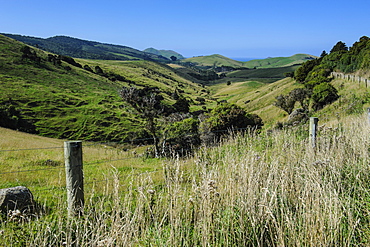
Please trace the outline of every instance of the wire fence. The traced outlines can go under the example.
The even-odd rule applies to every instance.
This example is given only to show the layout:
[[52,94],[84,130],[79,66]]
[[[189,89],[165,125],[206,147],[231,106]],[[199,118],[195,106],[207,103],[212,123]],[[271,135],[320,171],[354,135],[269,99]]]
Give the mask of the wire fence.
[[[155,138],[139,138],[121,142],[106,142],[84,143],[83,147],[96,147],[107,148],[112,146],[116,147],[121,144],[128,143],[136,143],[140,141],[153,141]],[[134,150],[132,156],[115,159],[99,160],[88,162],[84,162],[83,165],[85,167],[113,162],[123,161],[127,161],[133,159],[137,159],[145,157],[145,153],[138,154]],[[248,127],[244,128],[238,128],[223,130],[219,130],[200,133],[186,133],[177,136],[178,139],[195,136],[196,135],[208,134],[211,133],[216,134],[229,132],[231,133],[249,130],[254,130],[254,128]],[[10,171],[6,171],[0,172],[0,175],[11,174],[23,173],[43,171],[52,170],[65,169],[64,163],[60,162],[60,164],[55,166],[51,167],[32,169],[18,170]],[[0,149],[0,153],[11,152],[33,151],[48,150],[64,150],[65,147],[61,146],[55,146],[53,147],[27,148],[9,149]],[[192,151],[192,149],[182,149],[183,153],[184,152]],[[118,152],[125,151],[120,149],[112,149]],[[124,150],[126,151],[126,155],[130,155],[129,150]]]
[[[50,171],[65,172],[65,165],[62,161],[58,161],[57,165],[50,167],[27,169],[19,169],[17,166],[15,171],[12,167],[8,167],[7,164],[1,164],[0,177],[3,177],[2,181],[4,185],[1,187],[7,187],[10,183],[12,186],[23,185],[31,189],[32,192],[41,193],[47,191],[58,191],[62,192],[66,190],[66,188],[63,181],[58,184],[52,183],[45,185],[46,188],[42,188],[43,185],[23,178],[25,176],[17,176],[17,174],[29,174],[35,177],[34,181],[40,179],[40,176],[45,176],[45,173],[38,173],[44,171]],[[83,162],[82,166],[86,169],[93,166],[100,166],[109,163],[113,164],[117,162],[128,162],[133,159],[137,159],[142,158],[137,155],[135,156],[127,157],[130,153],[128,152],[122,152],[122,150],[117,150],[121,152],[120,156],[127,156],[125,157],[111,158],[106,158],[103,160],[96,160],[87,162]],[[0,150],[0,157],[6,153],[22,152],[26,151],[37,152],[44,150],[55,150],[61,153],[64,151],[65,147],[61,146],[55,146],[51,147],[29,148],[5,149]],[[91,176],[86,178],[87,182],[83,183],[87,186],[95,184],[107,183],[113,180],[113,178],[104,178],[100,179],[101,175],[96,178]],[[88,143],[84,144],[84,148],[95,148],[107,151],[107,145],[112,143]],[[147,173],[149,172],[140,172],[133,174],[136,176]],[[54,172],[46,175],[50,178],[56,174]],[[116,149],[113,148],[109,150],[115,153]],[[121,166],[129,166],[129,164],[121,164]],[[108,171],[99,168],[101,172]],[[10,177],[6,178],[7,175],[16,175]],[[55,162],[50,159],[50,163]],[[49,160],[45,160],[46,164]]]
[[[145,157],[145,153],[138,154],[134,149],[131,153],[130,150],[125,150],[118,148],[114,148],[124,143],[134,143],[146,141],[153,141],[155,138],[140,138],[119,143],[113,142],[99,142],[91,143],[87,142],[82,146],[85,148],[93,148],[95,147],[102,150],[115,152],[127,157],[110,158],[102,160],[96,160],[87,162],[83,162],[82,167],[87,168],[94,166],[98,166],[110,163],[121,162],[129,162],[134,159],[142,159]],[[43,161],[46,163],[50,162],[52,166],[47,167],[30,169],[20,169],[12,170],[14,167],[5,167],[9,170],[0,169],[0,176],[32,173],[34,176],[37,172],[48,171],[62,171],[66,169],[65,164],[61,161],[56,162],[48,159]],[[28,185],[26,181],[20,177],[16,177],[15,181],[3,180],[4,184],[13,184],[25,185],[30,188],[34,187],[33,192],[39,192],[55,190],[65,190],[64,182],[60,185],[52,185],[54,184],[45,185],[50,188],[40,188],[42,185],[31,185],[32,183]],[[61,153],[65,150],[65,146],[59,146],[46,147],[32,148],[1,149],[0,150],[0,157],[6,153],[23,152],[36,152],[44,150],[56,150]],[[97,179],[93,177],[87,177],[88,181],[83,184],[89,185],[108,182],[114,179],[112,178]],[[136,176],[158,172],[158,169],[151,171],[138,172],[129,175]],[[196,135],[193,133],[184,133],[176,138],[182,138]],[[217,131],[213,131],[213,133],[228,132],[232,130],[219,130]],[[235,129],[232,131],[239,131],[249,129],[247,128],[241,128]],[[121,164],[121,166],[130,166],[130,164]],[[0,164],[4,169],[4,164]],[[191,151],[187,149],[183,151]],[[134,167],[131,171],[135,171]],[[14,176],[10,178],[11,180]]]
[[[110,163],[113,164],[117,162],[124,162],[121,166],[131,167],[126,162],[129,162],[133,159],[139,159],[143,160],[141,156],[137,155],[131,156],[129,152],[123,152],[120,149],[117,153],[118,156],[121,155],[121,157],[106,158],[101,160],[94,160],[87,162],[82,162],[83,150],[82,151],[82,142],[71,142],[64,142],[64,146],[47,147],[18,149],[6,149],[0,150],[0,156],[5,153],[28,151],[53,150],[64,151],[64,156],[65,162],[63,166],[62,162],[52,167],[29,169],[19,169],[12,171],[4,171],[4,168],[0,173],[0,177],[4,175],[26,173],[35,173],[40,171],[65,170],[66,178],[66,185],[64,185],[64,181],[57,184],[50,184],[43,186],[40,182],[38,186],[31,183],[28,187],[35,188],[31,191],[40,193],[46,191],[55,191],[59,190],[58,195],[66,190],[68,194],[68,170],[67,161],[70,157],[66,150],[68,150],[67,143],[81,143],[81,163],[72,163],[70,167],[83,169],[84,168],[88,168],[94,166],[99,166]],[[117,179],[122,179],[119,173],[114,176],[106,177],[101,174],[95,177],[90,174],[86,181],[83,181],[83,186],[89,186],[103,183],[107,184]],[[309,134],[311,147],[315,150],[316,143],[315,145],[318,128],[318,118],[310,117]],[[155,173],[163,170],[163,168],[154,167],[152,170],[141,171],[133,167],[132,168],[131,172],[125,173],[125,179],[147,174]],[[107,150],[105,145],[108,145],[112,143],[87,143],[84,147],[88,148],[95,147]],[[251,128],[234,129],[234,131],[247,130]],[[24,185],[26,182],[18,180],[17,183]],[[370,107],[368,110],[369,124],[370,122]],[[117,150],[116,148],[108,148],[113,152]],[[232,130],[223,130],[218,132],[229,132]],[[105,171],[101,169],[97,171],[102,173]],[[112,165],[112,171],[116,167]],[[126,155],[126,157],[122,157],[122,155]],[[185,136],[189,134],[184,134]]]

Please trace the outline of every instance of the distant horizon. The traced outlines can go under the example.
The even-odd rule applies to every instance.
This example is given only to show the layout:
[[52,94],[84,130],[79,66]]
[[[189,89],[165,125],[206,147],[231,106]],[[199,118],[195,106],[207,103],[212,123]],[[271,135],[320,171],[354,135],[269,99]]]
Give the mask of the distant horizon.
[[18,34],[37,37],[51,37],[57,34],[110,44],[119,44],[137,49],[141,51],[149,47],[176,51],[186,57],[190,57],[205,54],[221,54],[226,57],[241,58],[287,57],[299,53],[308,54],[318,56],[324,51],[329,51],[339,40],[350,46],[361,37],[370,35],[368,30],[370,1],[354,0],[350,2],[343,0],[337,0],[334,5],[332,2],[315,0],[309,1],[268,0],[254,1],[233,0],[226,2],[216,0],[160,1],[145,0],[137,1],[116,1],[108,0],[104,2],[93,0],[88,2],[67,0],[63,1],[54,1],[38,0],[37,3],[30,1],[11,0],[2,2],[0,13],[0,32]]
[[[164,49],[160,49],[153,47],[149,47],[141,50],[137,48],[122,44],[109,43],[96,40],[90,40],[63,34],[65,35],[58,34],[47,37],[41,37],[33,35],[28,35],[16,33],[9,33],[1,32],[0,30],[0,33],[6,34],[17,35],[25,36],[29,37],[46,39],[58,36],[64,36],[76,39],[107,44],[114,45],[124,46],[139,50],[139,51],[143,51],[150,48],[153,48],[157,50],[171,50],[178,53],[184,57],[187,58],[197,57],[202,56],[210,56],[215,54],[219,54],[226,57],[236,61],[245,62],[252,60],[261,59],[263,59],[275,57],[289,57],[296,54],[301,54],[304,52],[299,52],[294,54],[283,56],[284,55],[262,57],[262,56],[258,57],[240,56],[231,56],[231,57],[221,53],[217,53],[205,55],[200,55],[186,56],[180,52],[176,50],[163,48]],[[307,53],[303,53],[305,54],[317,56],[319,55],[316,55]]]

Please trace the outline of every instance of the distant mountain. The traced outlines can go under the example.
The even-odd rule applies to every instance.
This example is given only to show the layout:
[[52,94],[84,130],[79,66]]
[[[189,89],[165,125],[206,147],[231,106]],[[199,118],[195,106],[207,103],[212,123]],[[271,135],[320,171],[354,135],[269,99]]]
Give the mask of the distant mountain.
[[223,56],[221,55],[215,54],[208,56],[201,56],[190,58],[183,60],[183,62],[187,62],[192,63],[199,67],[220,67],[222,66],[238,68],[270,68],[285,67],[300,64],[308,60],[312,60],[318,57],[306,54],[298,54],[288,57],[278,57],[262,59],[258,59],[252,60],[245,62],[237,61]]
[[146,60],[162,62],[167,62],[170,60],[163,56],[151,53],[147,53],[130,47],[119,45],[108,44],[84,40],[66,36],[56,36],[44,39],[35,37],[26,36],[11,34],[1,34],[16,40],[52,53],[78,58],[108,60]]
[[170,50],[158,50],[154,48],[148,48],[144,50],[144,52],[153,54],[158,55],[165,57],[169,59],[171,59],[172,56],[176,57],[178,60],[181,59],[186,59],[182,55],[174,51]]

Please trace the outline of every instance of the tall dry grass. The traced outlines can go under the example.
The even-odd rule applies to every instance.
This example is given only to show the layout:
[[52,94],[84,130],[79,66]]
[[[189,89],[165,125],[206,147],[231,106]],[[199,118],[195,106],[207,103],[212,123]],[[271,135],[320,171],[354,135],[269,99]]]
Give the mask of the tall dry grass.
[[321,129],[317,143],[317,149],[313,151],[308,142],[308,130],[304,128],[277,131],[256,135],[250,134],[233,136],[219,147],[202,149],[190,160],[173,159],[163,163],[163,183],[154,182],[150,174],[132,174],[123,176],[116,170],[112,169],[111,179],[105,186],[105,195],[94,196],[93,190],[86,202],[85,214],[82,218],[66,219],[66,204],[61,199],[58,203],[60,209],[49,215],[40,216],[25,223],[2,223],[1,234],[7,246],[64,246],[265,246],[368,246],[370,238],[369,221],[370,206],[369,125],[365,117],[345,119],[340,123],[333,123]]

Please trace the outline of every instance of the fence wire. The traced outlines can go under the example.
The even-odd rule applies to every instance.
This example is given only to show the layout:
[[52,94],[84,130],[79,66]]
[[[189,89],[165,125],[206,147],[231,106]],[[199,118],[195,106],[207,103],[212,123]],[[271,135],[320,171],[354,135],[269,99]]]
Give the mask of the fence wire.
[[[141,138],[139,139],[135,139],[122,142],[105,142],[87,143],[82,145],[82,147],[91,147],[100,146],[103,148],[126,143],[133,143],[141,141],[151,141],[155,138]],[[123,161],[127,161],[131,159],[138,159],[143,157],[144,153],[142,154],[135,154],[135,156],[116,159],[104,160],[99,160],[91,162],[83,162],[82,166],[86,167],[99,165],[114,162]],[[63,165],[61,165],[50,167],[34,169],[17,170],[11,171],[0,172],[0,175],[10,174],[27,173],[42,171],[58,170],[65,169],[64,163]],[[10,149],[0,150],[0,153],[10,152],[25,151],[51,150],[54,149],[64,149],[64,146],[57,146],[53,147],[31,148],[26,148]],[[202,133],[198,133],[198,134],[213,133],[220,133],[225,132],[247,130],[252,128],[237,128],[239,129],[220,130],[209,132]],[[65,186],[61,187],[53,186],[55,187],[44,189],[37,189],[33,191],[38,192],[53,190],[65,190]],[[86,182],[85,185],[101,183],[110,181],[115,179],[114,178],[110,179],[105,179]],[[193,133],[185,133],[177,137],[182,138],[197,135],[197,134]],[[138,176],[144,174],[158,172],[158,170],[153,171],[131,174],[133,176]],[[190,149],[185,149],[182,151],[190,151]]]

